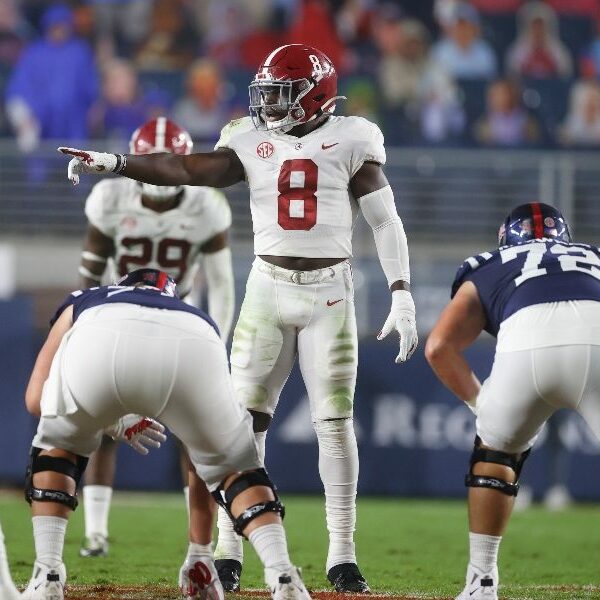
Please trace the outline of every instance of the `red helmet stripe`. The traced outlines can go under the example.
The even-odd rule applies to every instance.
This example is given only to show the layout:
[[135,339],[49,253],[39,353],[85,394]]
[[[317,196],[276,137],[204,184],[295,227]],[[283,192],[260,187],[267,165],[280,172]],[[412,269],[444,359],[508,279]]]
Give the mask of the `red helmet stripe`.
[[540,203],[536,202],[530,204],[533,220],[533,226],[534,236],[536,239],[540,239],[544,237],[544,233],[543,218]]
[[164,272],[160,271],[158,276],[156,286],[159,290],[163,291],[167,283],[168,275]]

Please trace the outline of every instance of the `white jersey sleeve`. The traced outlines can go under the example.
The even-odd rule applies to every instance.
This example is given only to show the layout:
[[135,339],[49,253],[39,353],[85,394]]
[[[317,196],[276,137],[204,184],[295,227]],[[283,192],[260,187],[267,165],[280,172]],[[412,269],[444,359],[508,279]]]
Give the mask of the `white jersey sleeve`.
[[114,238],[117,232],[121,215],[119,207],[121,198],[124,192],[121,188],[130,186],[125,179],[105,179],[94,185],[85,203],[85,213],[89,223],[108,237]]
[[353,132],[357,142],[353,149],[351,160],[351,169],[352,177],[360,169],[365,162],[374,162],[384,166],[386,160],[386,154],[384,144],[384,137],[379,127],[375,124],[361,117],[353,117]]
[[233,138],[239,135],[239,134],[254,130],[255,128],[250,117],[245,117],[233,120],[228,123],[221,131],[220,137],[215,146],[215,150],[222,148],[236,149],[232,143]]

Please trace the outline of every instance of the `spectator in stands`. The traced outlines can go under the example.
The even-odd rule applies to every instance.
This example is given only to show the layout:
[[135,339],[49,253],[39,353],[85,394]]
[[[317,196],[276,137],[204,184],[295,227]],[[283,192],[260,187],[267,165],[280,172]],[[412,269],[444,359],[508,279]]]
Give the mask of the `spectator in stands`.
[[6,101],[7,115],[16,134],[19,147],[23,151],[31,151],[37,146],[39,139],[82,140],[88,136],[87,118],[89,109],[98,96],[98,76],[92,51],[86,42],[75,38],[72,31],[72,11],[64,5],[56,5],[46,11],[42,19],[43,39],[32,43],[23,53],[13,71],[6,90]]
[[517,40],[508,50],[506,64],[510,75],[540,79],[558,77],[570,77],[573,71],[571,58],[568,50],[558,37],[556,14],[549,6],[542,2],[528,2],[519,12],[519,32]]
[[384,103],[389,107],[399,107],[415,101],[419,96],[419,91],[422,80],[428,67],[429,36],[427,30],[419,21],[411,19],[382,22],[374,33],[375,41],[381,54],[378,66],[378,81],[382,94]]
[[156,0],[153,7],[150,23],[150,30],[135,53],[135,61],[138,69],[148,71],[173,71],[186,68],[192,61],[198,49],[199,40],[191,24],[191,18],[181,0]]
[[432,58],[453,77],[459,79],[490,79],[495,76],[497,68],[495,55],[491,47],[480,35],[479,16],[475,8],[466,3],[460,2],[454,7],[447,23],[446,33],[441,40],[436,43],[432,50]]
[[378,113],[378,92],[372,80],[364,78],[357,78],[350,81],[344,85],[343,92],[347,99],[343,104],[343,114],[362,117],[380,125],[380,119]]
[[594,38],[587,48],[580,60],[579,65],[580,75],[585,78],[594,79],[600,79],[600,10],[595,17],[595,26],[596,32]]
[[420,87],[420,99],[418,105],[421,134],[424,141],[430,143],[439,143],[460,141],[464,132],[465,124],[465,114],[459,101],[457,85],[443,69],[432,69],[427,71]]
[[105,64],[103,69],[102,98],[93,108],[91,112],[92,131],[95,136],[124,141],[130,139],[132,132],[149,118],[150,107],[141,93],[136,70],[131,62],[120,59],[115,59]]
[[339,73],[347,72],[349,67],[349,58],[345,46],[338,34],[328,4],[325,0],[302,0],[295,18],[285,36],[285,43],[304,43],[318,48],[330,58]]
[[537,123],[525,110],[520,99],[520,90],[514,82],[504,79],[500,79],[490,84],[487,93],[487,107],[485,116],[476,123],[474,131],[474,138],[483,145],[509,146],[520,146],[534,143],[539,140],[539,129]]
[[220,130],[228,120],[227,95],[227,87],[217,63],[209,59],[198,59],[190,68],[186,84],[186,95],[175,106],[173,110],[173,119],[190,133],[193,139],[197,141],[214,141],[218,139]]
[[512,14],[518,10],[526,0],[470,0],[470,3],[478,9],[481,13],[488,14]]
[[561,135],[561,141],[566,145],[595,146],[600,145],[600,84],[595,81],[584,81],[572,86],[569,111],[562,128]]
[[12,67],[17,61],[31,33],[30,28],[20,13],[17,5],[16,0],[0,0],[0,66],[5,68]]

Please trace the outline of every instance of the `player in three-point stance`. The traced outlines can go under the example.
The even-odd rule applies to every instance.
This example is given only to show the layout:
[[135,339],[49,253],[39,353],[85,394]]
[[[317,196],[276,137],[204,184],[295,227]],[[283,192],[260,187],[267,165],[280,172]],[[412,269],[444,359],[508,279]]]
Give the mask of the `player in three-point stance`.
[[[183,156],[160,154],[145,156],[118,155],[64,148],[60,150],[75,157],[69,162],[69,178],[77,184],[80,174],[113,172],[156,185],[205,185],[222,188],[244,180],[248,182],[257,256],[248,279],[246,293],[235,330],[231,357],[232,373],[237,396],[252,413],[258,444],[264,454],[265,436],[284,385],[297,355],[308,392],[313,423],[319,444],[319,472],[324,485],[329,543],[326,571],[331,584],[340,592],[368,592],[369,586],[358,569],[353,538],[358,467],[358,454],[352,419],[357,362],[357,338],[350,263],[352,229],[359,208],[373,229],[377,250],[391,293],[391,311],[378,337],[383,338],[395,329],[401,336],[396,362],[406,361],[417,346],[414,303],[410,291],[410,274],[407,241],[395,204],[393,193],[382,169],[386,157],[380,128],[363,118],[333,116],[337,98],[337,74],[329,58],[317,49],[297,43],[277,48],[266,57],[250,85],[250,117],[231,122],[224,129],[214,151]],[[221,578],[227,591],[238,590],[242,556],[241,538],[233,536],[227,519],[219,518],[220,532],[216,553]]]
[[[125,440],[144,453],[144,445],[161,445],[164,427],[152,418],[160,418],[185,446],[198,475],[229,514],[238,533],[249,538],[265,567],[265,578],[274,600],[310,600],[296,569],[291,565],[282,523],[283,507],[260,458],[252,427],[252,418],[234,396],[225,347],[210,316],[178,299],[175,281],[166,273],[155,269],[140,269],[123,277],[118,284],[73,292],[57,310],[50,333],[37,358],[26,393],[27,410],[41,416],[30,454],[25,494],[32,507],[36,559],[33,574],[24,596],[27,600],[63,600],[66,574],[62,553],[68,518],[77,505],[76,488],[91,453],[99,446],[103,431],[109,428],[112,436]],[[200,600],[224,600],[224,593],[214,564],[210,537],[198,537],[192,524],[189,536],[198,556],[185,575],[183,595]]]
[[[499,231],[499,249],[468,258],[458,270],[452,289],[452,299],[441,315],[427,342],[425,355],[440,380],[476,412],[477,436],[465,482],[469,489],[469,526],[470,556],[464,589],[456,600],[497,600],[499,580],[497,562],[499,546],[517,494],[519,474],[534,442],[547,419],[559,408],[576,409],[600,439],[600,249],[588,245],[572,243],[568,225],[559,211],[551,206],[535,202],[517,207],[508,216]],[[497,338],[496,354],[490,377],[481,385],[461,353],[478,337],[483,329]]]
[[[112,282],[133,268],[146,267],[162,269],[175,279],[182,298],[189,302],[200,259],[207,289],[208,311],[217,324],[224,340],[228,339],[234,313],[234,281],[227,236],[231,221],[231,213],[224,193],[208,187],[159,186],[135,182],[125,178],[110,178],[95,185],[86,201],[85,209],[88,225],[79,270],[82,286],[89,287],[100,285],[107,266]],[[108,519],[116,461],[117,444],[108,436],[104,436],[99,450],[92,455],[86,471],[83,499],[85,522],[85,539],[79,554],[86,557],[105,556],[108,551]],[[163,151],[185,156],[191,153],[193,144],[189,133],[167,118],[160,117],[144,124],[133,133],[130,142],[130,151],[138,156]],[[182,466],[185,493],[187,499],[189,461],[183,455]],[[201,491],[202,484],[196,479],[192,484],[192,490]],[[209,502],[208,494],[204,493],[204,504]],[[195,478],[192,468],[189,477]]]

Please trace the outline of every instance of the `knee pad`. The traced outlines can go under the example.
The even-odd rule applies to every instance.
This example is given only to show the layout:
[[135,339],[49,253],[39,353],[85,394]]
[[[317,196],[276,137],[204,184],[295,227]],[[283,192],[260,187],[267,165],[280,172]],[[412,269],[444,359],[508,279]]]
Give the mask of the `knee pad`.
[[69,494],[61,490],[43,489],[33,487],[33,477],[35,473],[47,471],[51,471],[63,474],[72,478],[75,482],[77,487],[88,463],[88,458],[81,456],[77,456],[77,464],[74,464],[70,461],[64,458],[49,456],[47,455],[39,456],[43,449],[32,447],[30,453],[29,461],[26,474],[25,489],[25,499],[30,505],[33,501],[44,502],[54,502],[62,504],[73,510],[77,509],[78,503],[77,496]]
[[253,431],[256,433],[266,432],[273,418],[267,413],[248,409],[248,411],[251,415],[253,420]]
[[[225,490],[221,487],[211,494],[216,502],[226,510],[233,522],[234,526],[234,530],[238,535],[243,536],[243,531],[250,522],[262,514],[269,512],[276,512],[283,518],[285,514],[285,509],[279,498],[275,487],[268,475],[265,469],[258,469],[240,474],[236,480]],[[244,510],[237,518],[232,515],[231,508],[234,499],[246,490],[255,486],[265,486],[270,488],[275,496],[275,500],[255,504]]]
[[[348,439],[355,439],[353,428],[353,418],[348,418],[318,420],[313,422],[313,427],[317,436],[320,449],[327,455],[336,458],[347,458],[349,453],[354,448],[348,448]],[[357,442],[353,442],[354,447]]]
[[[511,496],[517,496],[519,488],[518,480],[524,463],[530,453],[531,448],[519,455],[493,450],[481,448],[481,439],[476,435],[473,451],[470,460],[470,467],[469,472],[465,477],[465,485],[468,487],[480,487],[494,489],[504,494]],[[502,479],[484,475],[477,475],[473,474],[473,466],[479,462],[484,462],[502,465],[510,467],[516,473],[516,479],[514,483]]]

